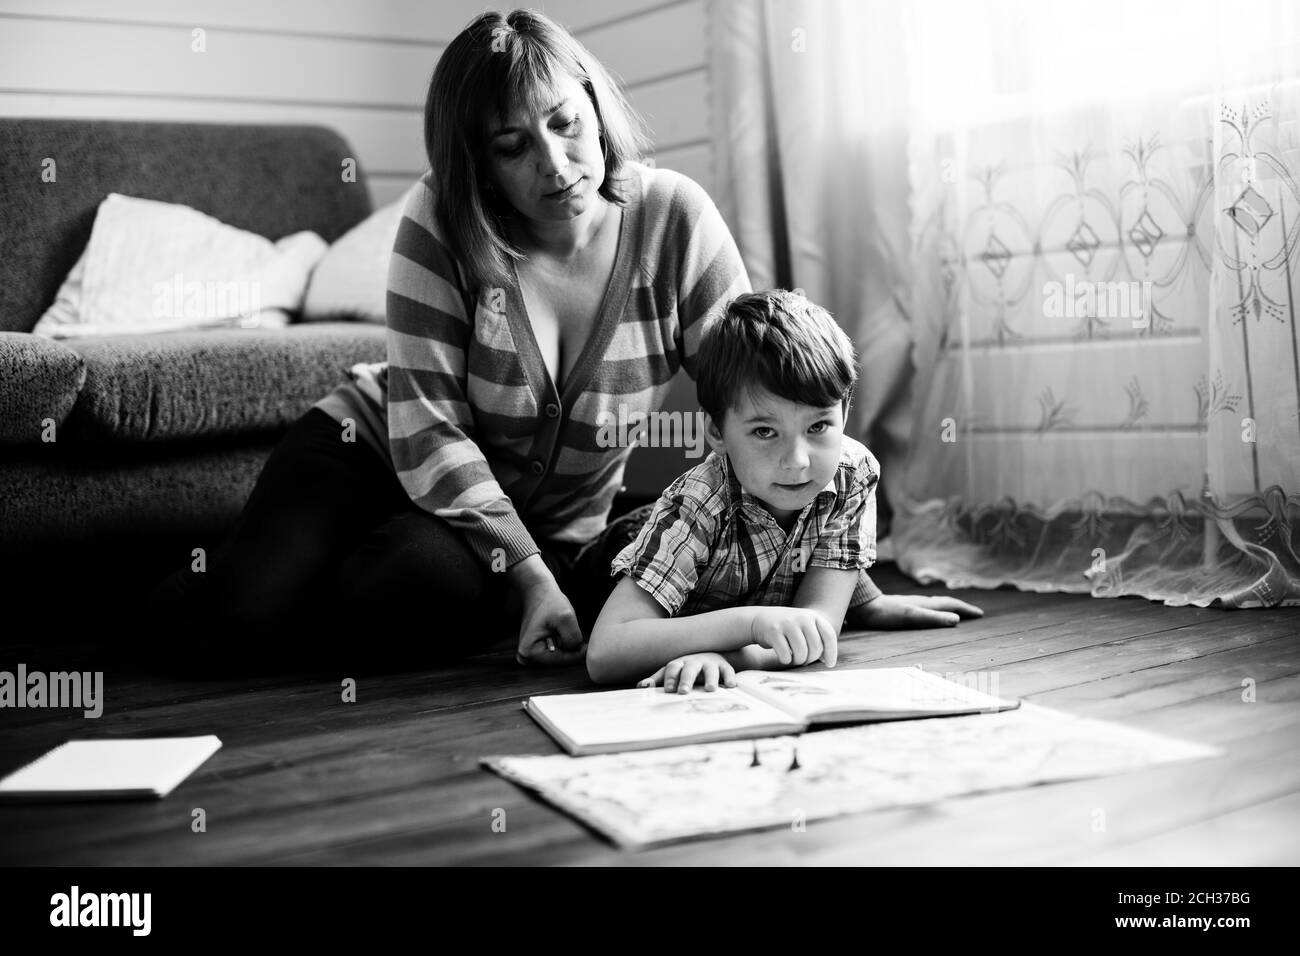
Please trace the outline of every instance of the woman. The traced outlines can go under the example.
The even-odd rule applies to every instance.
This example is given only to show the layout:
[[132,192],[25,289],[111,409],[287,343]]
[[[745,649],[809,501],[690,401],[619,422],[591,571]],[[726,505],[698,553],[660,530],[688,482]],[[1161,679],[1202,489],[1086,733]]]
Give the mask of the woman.
[[[564,30],[539,13],[482,14],[449,44],[435,69],[425,107],[425,138],[431,170],[408,197],[389,269],[387,364],[362,367],[298,421],[270,457],[234,530],[201,574],[184,571],[163,583],[155,599],[159,617],[226,645],[234,635],[303,664],[302,651],[364,646],[426,661],[476,654],[516,626],[518,662],[566,664],[582,659],[583,636],[610,590],[607,556],[635,531],[604,527],[630,448],[602,448],[595,425],[605,415],[632,417],[658,408],[679,366],[693,374],[694,347],[704,318],[750,286],[738,251],[715,207],[700,187],[684,176],[638,164],[645,143],[634,115],[602,66]],[[897,626],[927,612],[943,624],[971,606],[953,601],[929,612],[899,599],[880,598],[861,608],[864,626]]]

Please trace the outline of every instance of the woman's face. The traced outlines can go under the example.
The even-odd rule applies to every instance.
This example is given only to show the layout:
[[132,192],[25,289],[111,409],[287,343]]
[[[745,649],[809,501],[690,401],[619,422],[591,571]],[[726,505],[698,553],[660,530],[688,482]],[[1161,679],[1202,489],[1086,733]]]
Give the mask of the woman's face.
[[599,200],[598,191],[605,178],[605,166],[599,140],[599,126],[594,106],[580,83],[566,75],[556,85],[542,113],[528,116],[518,107],[501,124],[494,116],[488,131],[487,160],[495,188],[519,214],[538,221],[555,222],[577,218]]

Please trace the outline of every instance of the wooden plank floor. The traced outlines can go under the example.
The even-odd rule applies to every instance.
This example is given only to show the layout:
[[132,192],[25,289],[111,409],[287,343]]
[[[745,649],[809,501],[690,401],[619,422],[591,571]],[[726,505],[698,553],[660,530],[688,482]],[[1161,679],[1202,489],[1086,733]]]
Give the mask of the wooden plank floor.
[[[566,816],[478,766],[487,754],[557,752],[556,746],[519,709],[527,695],[589,688],[583,671],[524,671],[507,654],[480,658],[456,668],[357,677],[357,703],[341,702],[342,672],[289,679],[182,681],[151,676],[121,664],[109,645],[45,646],[8,637],[0,647],[0,670],[104,670],[106,703],[98,721],[58,710],[0,709],[0,772],[8,772],[69,737],[218,734],[225,747],[168,798],[157,803],[0,806],[0,863],[60,865],[815,864],[1297,865],[1300,853],[1300,609],[1233,612],[1000,589],[954,593],[984,607],[987,616],[949,629],[849,634],[841,643],[841,666],[921,665],[932,671],[996,671],[1000,694],[1223,747],[1226,756],[1113,777],[960,798],[933,805],[810,822],[805,832],[768,831],[635,853],[619,851]],[[884,564],[875,578],[888,593],[933,593]],[[195,807],[206,811],[206,833],[190,829]],[[1255,702],[1242,701],[1245,679],[1254,680]],[[505,810],[506,832],[492,830],[496,810]]]

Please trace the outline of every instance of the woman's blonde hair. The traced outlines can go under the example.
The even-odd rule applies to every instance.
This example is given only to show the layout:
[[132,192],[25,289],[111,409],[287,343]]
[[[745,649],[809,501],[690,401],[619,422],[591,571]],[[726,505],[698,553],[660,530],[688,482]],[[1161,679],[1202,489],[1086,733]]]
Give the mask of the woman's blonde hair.
[[480,15],[449,43],[435,69],[426,99],[424,131],[426,151],[436,185],[434,212],[451,248],[475,289],[505,285],[509,282],[510,262],[524,257],[509,241],[500,220],[513,212],[504,199],[494,195],[487,167],[488,132],[492,116],[504,122],[513,107],[521,106],[534,113],[550,107],[543,100],[561,74],[580,82],[595,108],[607,175],[598,192],[608,201],[623,204],[629,199],[624,164],[641,159],[648,145],[644,124],[601,63],[565,29],[537,11],[517,10],[505,15],[491,11]]

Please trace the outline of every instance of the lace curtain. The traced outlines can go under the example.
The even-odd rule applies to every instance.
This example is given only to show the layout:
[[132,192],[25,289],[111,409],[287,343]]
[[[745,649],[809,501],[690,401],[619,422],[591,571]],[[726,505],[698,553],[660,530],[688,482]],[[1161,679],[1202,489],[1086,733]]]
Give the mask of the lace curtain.
[[719,4],[714,13],[715,111],[732,106],[719,128],[719,181],[731,184],[722,202],[756,280],[808,290],[853,331],[864,358],[864,390],[852,426],[882,460],[882,485],[892,509],[892,551],[902,569],[923,582],[1144,597],[1179,604],[1249,607],[1300,603],[1296,521],[1300,513],[1300,351],[1295,298],[1300,290],[1300,7],[1282,2],[1060,5],[1025,2],[931,4],[787,2]]

